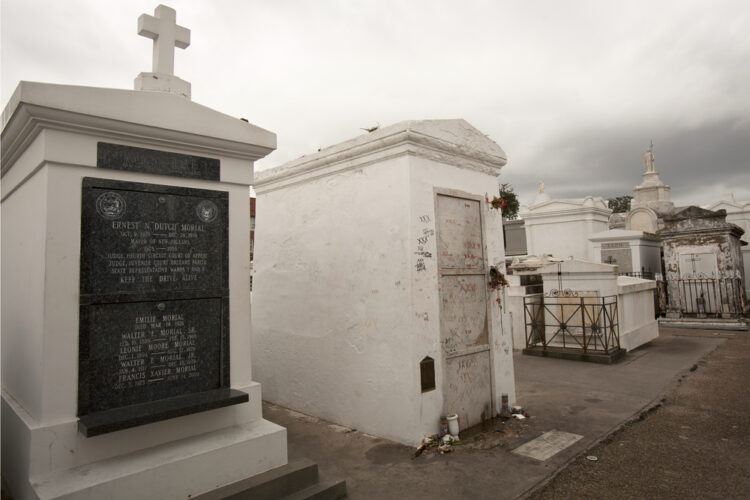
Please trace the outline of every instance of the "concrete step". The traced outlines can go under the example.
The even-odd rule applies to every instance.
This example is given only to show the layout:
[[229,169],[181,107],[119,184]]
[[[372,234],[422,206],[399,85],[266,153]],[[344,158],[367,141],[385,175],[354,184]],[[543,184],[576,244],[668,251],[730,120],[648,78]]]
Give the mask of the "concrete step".
[[523,354],[545,357],[592,362],[604,364],[612,364],[617,362],[624,358],[626,351],[623,349],[615,349],[606,354],[602,352],[585,352],[581,349],[566,348],[550,346],[546,348],[539,346],[532,347],[523,349]]
[[230,484],[199,496],[193,498],[193,500],[243,500],[247,499],[260,500],[274,500],[288,496],[318,484],[318,468],[316,463],[306,459],[300,459],[250,478]]
[[669,328],[702,329],[724,330],[743,331],[749,331],[748,320],[744,318],[722,319],[724,318],[707,318],[703,319],[697,318],[678,318],[674,319],[668,318],[659,318],[659,326]]
[[338,500],[347,496],[346,483],[345,481],[325,481],[314,485],[285,497],[283,500]]
[[56,499],[77,500],[105,498],[111,500],[130,500],[134,498],[194,498],[216,486],[215,478],[222,478],[226,481],[253,475],[274,465],[286,462],[286,429],[267,420],[261,419],[256,421],[229,427],[157,445],[152,447],[33,477],[31,482],[32,494],[16,495],[20,498]]

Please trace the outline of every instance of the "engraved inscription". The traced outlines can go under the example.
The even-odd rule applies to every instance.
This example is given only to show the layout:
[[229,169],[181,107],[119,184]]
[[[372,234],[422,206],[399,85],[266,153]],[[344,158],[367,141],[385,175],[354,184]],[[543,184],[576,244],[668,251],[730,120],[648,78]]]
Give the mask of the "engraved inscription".
[[89,348],[87,364],[96,371],[94,378],[97,382],[91,386],[90,411],[98,411],[120,406],[218,388],[221,384],[220,376],[222,299],[207,299],[165,301],[158,304],[150,302],[92,305],[88,318],[88,338]]
[[[223,251],[226,246],[226,199],[209,200],[198,196],[92,188],[84,194],[84,239],[87,243],[82,246],[82,294],[120,293],[163,290],[226,288],[224,268],[226,264]],[[113,214],[119,206],[128,207],[124,214],[118,217],[103,215],[101,205],[108,207],[106,214]]]
[[[81,432],[88,436],[112,431],[227,404],[229,385],[228,192],[91,178],[82,180],[79,335],[78,413]],[[247,401],[240,396],[229,405]]]
[[122,252],[107,252],[106,257],[106,267],[108,275],[117,277],[116,281],[121,284],[144,283],[191,282],[207,271],[207,252],[197,252],[193,250],[191,243],[199,239],[205,231],[203,224],[170,223],[150,221],[113,221],[110,226],[115,237],[126,250]]
[[137,147],[99,142],[97,146],[97,167],[111,169],[167,175],[181,177],[220,181],[220,161],[216,159]]
[[186,324],[184,314],[154,314],[135,317],[130,329],[123,332],[120,337],[118,358],[119,368],[116,381],[111,387],[115,390],[124,390],[165,380],[177,381],[200,376],[200,371],[197,366],[196,352],[197,328],[192,324]]

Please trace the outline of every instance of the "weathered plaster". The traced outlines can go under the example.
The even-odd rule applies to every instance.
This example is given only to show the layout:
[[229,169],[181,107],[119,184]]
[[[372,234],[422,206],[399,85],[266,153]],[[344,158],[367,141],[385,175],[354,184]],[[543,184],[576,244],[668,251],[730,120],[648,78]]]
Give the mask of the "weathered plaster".
[[[446,189],[481,197],[497,188],[496,176],[506,161],[501,149],[463,120],[437,120],[421,122],[404,122],[326,149],[258,176],[255,189],[258,196],[253,301],[253,375],[264,384],[264,396],[270,401],[359,430],[410,444],[437,430],[440,415],[444,413],[444,361],[440,335],[441,307],[437,264],[435,190]],[[496,306],[489,308],[493,391],[498,402],[503,392],[515,400],[509,318]],[[501,214],[482,205],[487,264],[503,266]],[[419,362],[427,356],[435,360],[436,390],[421,393]]]

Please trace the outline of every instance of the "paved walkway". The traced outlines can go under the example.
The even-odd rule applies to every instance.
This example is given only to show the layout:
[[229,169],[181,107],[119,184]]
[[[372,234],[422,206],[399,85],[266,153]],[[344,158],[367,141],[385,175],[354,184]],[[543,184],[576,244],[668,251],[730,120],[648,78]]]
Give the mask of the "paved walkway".
[[[671,391],[681,377],[694,374],[689,370],[728,339],[727,332],[708,332],[701,336],[674,336],[665,329],[657,340],[632,352],[619,364],[607,365],[516,355],[515,361],[518,401],[533,415],[530,419],[491,424],[485,428],[462,434],[465,444],[452,453],[444,455],[429,453],[411,460],[413,449],[268,404],[264,405],[264,417],[288,428],[289,458],[307,457],[318,462],[323,478],[346,478],[350,499],[431,498],[453,498],[492,499],[515,498],[537,488],[582,453],[613,431],[656,404]],[[584,436],[570,446],[543,462],[515,454],[510,451],[552,429]]]
[[[750,373],[750,335],[746,332],[721,332],[728,339],[702,361],[670,390],[659,407],[644,415],[643,419],[629,424],[587,452],[599,459],[594,462],[582,457],[576,459],[551,482],[533,495],[532,499],[579,498],[658,498],[662,499],[715,498],[750,498]],[[714,331],[672,331],[672,334],[690,336],[703,335],[714,336]]]

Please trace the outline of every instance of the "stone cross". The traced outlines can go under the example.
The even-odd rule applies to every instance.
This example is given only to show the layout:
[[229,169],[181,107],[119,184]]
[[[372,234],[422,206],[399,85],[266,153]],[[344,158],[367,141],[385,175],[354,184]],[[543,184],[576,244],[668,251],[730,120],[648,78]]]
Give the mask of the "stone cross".
[[702,259],[696,254],[691,254],[691,257],[687,261],[691,262],[693,275],[695,276],[696,274],[696,262],[700,262]]
[[160,4],[154,11],[155,17],[143,13],[138,20],[138,34],[153,39],[153,56],[152,69],[153,73],[165,75],[174,75],[174,47],[185,49],[190,43],[190,30],[176,24],[176,10]]

